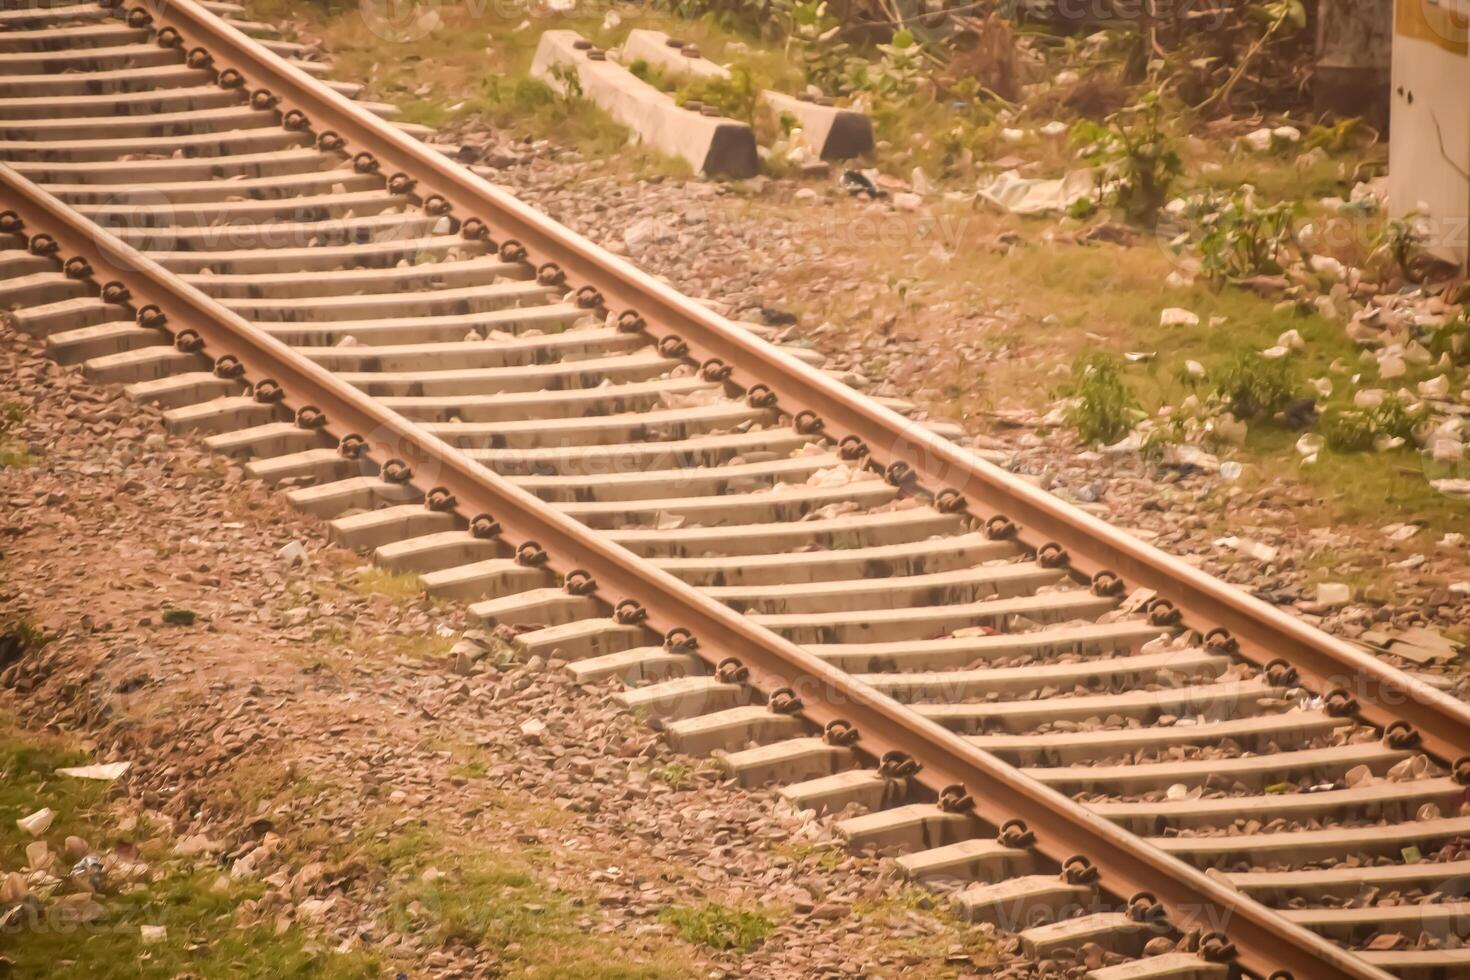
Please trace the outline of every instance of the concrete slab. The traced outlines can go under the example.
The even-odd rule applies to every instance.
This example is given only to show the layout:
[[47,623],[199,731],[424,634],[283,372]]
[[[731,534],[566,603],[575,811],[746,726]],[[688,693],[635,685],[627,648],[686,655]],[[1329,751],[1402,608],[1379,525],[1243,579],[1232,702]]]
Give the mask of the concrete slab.
[[663,154],[685,159],[697,173],[741,179],[756,175],[758,164],[754,134],[749,125],[719,116],[709,116],[677,106],[671,96],[645,83],[618,64],[599,59],[587,42],[574,31],[554,30],[543,33],[532,66],[532,74],[559,92],[567,91],[567,72],[573,73],[583,94],[633,131],[641,141]]
[[[763,89],[759,97],[763,110],[768,111],[778,121],[783,114],[791,115],[802,131],[803,140],[822,160],[849,159],[874,150],[874,138],[871,122],[865,114],[806,97],[797,97]],[[711,78],[728,78],[731,73],[727,69],[703,57],[694,46],[670,37],[663,31],[636,29],[631,31],[621,50],[625,65],[641,59],[663,71],[668,77]]]

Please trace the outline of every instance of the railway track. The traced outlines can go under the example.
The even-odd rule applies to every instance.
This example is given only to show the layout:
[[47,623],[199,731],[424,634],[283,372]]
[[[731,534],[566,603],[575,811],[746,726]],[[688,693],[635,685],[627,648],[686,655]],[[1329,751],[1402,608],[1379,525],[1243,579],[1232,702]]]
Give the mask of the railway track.
[[330,523],[332,535],[499,625],[522,651],[556,658],[584,682],[613,684],[684,752],[717,753],[731,775],[832,815],[853,846],[891,855],[910,877],[945,891],[960,914],[999,925],[1064,975],[1095,977],[1470,977],[1469,711],[1458,702],[1062,504],[704,309],[509,197],[380,105],[352,101],[356,87],[326,79],[327,65],[232,4],[174,0],[159,6],[6,0],[0,10],[0,303],[60,361],[166,407],[169,426],[196,434]]

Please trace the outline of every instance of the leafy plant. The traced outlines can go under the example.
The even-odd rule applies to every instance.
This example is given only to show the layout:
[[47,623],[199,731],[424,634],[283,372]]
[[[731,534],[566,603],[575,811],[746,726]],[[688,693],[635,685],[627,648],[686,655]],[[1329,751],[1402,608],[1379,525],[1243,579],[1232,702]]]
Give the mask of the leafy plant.
[[561,84],[565,98],[569,100],[581,100],[585,95],[578,71],[574,66],[566,64],[558,64],[551,66],[550,75]]
[[1197,221],[1198,247],[1204,272],[1216,283],[1258,275],[1280,273],[1283,267],[1282,254],[1294,241],[1294,221],[1298,209],[1292,202],[1282,202],[1265,208],[1257,207],[1249,194],[1238,192],[1226,198],[1208,198],[1194,209]]
[[653,776],[672,788],[677,790],[686,788],[692,784],[693,769],[685,763],[675,762],[664,766],[653,769],[651,773]]
[[1361,140],[1365,139],[1363,131],[1367,128],[1359,117],[1349,117],[1332,124],[1318,124],[1311,127],[1302,143],[1306,150],[1320,148],[1330,154],[1340,153],[1352,148]]
[[1455,363],[1465,363],[1470,360],[1470,319],[1462,312],[1453,319],[1433,331],[1424,343],[1435,360],[1447,354]]
[[758,92],[749,72],[741,67],[732,68],[729,78],[708,77],[692,80],[680,86],[674,94],[674,101],[681,106],[692,100],[717,108],[725,117],[753,123]]
[[794,49],[808,82],[828,91],[841,90],[848,71],[848,61],[853,56],[849,45],[835,39],[842,24],[830,14],[825,0],[808,0],[793,4],[786,19],[787,49]]
[[1376,434],[1374,419],[1369,413],[1355,409],[1338,407],[1327,412],[1320,419],[1319,430],[1325,441],[1327,448],[1337,452],[1358,452],[1371,448]]
[[922,51],[913,33],[905,28],[895,32],[890,42],[877,46],[883,58],[877,67],[869,72],[867,89],[882,97],[903,99],[913,94],[917,89],[924,70]]
[[1286,359],[1265,358],[1253,351],[1240,351],[1215,374],[1215,393],[1228,403],[1236,418],[1246,420],[1273,413],[1279,410],[1295,397],[1298,391],[1298,384],[1291,366]]
[[1073,128],[1073,140],[1083,144],[1082,158],[1097,168],[1099,185],[1106,190],[1109,202],[1122,210],[1129,221],[1138,224],[1152,224],[1169,196],[1174,181],[1182,174],[1183,166],[1172,139],[1163,129],[1163,108],[1157,93],[1150,93],[1136,104],[1110,116],[1102,126],[1084,119]]
[[1256,59],[1276,39],[1300,33],[1307,23],[1307,13],[1303,0],[1272,0],[1272,2],[1245,6],[1247,16],[1262,26],[1262,32],[1239,58],[1227,80],[1196,108],[1197,112],[1216,105],[1228,107],[1233,90],[1252,67]]
[[1385,227],[1379,237],[1379,247],[1386,252],[1404,276],[1410,278],[1410,264],[1423,245],[1425,237],[1416,213],[1411,213],[1401,218],[1390,220]]
[[30,454],[20,449],[12,448],[9,438],[25,419],[25,406],[17,402],[9,401],[0,404],[0,470],[25,467],[36,461]]
[[1391,436],[1406,439],[1412,438],[1414,428],[1428,418],[1428,408],[1423,405],[1412,405],[1404,399],[1396,395],[1385,396],[1373,412],[1374,422],[1378,432]]
[[666,81],[662,69],[642,58],[637,58],[628,65],[628,71],[636,77],[655,88],[666,89]]
[[1075,400],[1067,413],[1067,419],[1086,443],[1112,443],[1126,435],[1143,416],[1136,400],[1122,378],[1123,362],[1111,354],[1091,354],[1074,364],[1072,381],[1066,393]]

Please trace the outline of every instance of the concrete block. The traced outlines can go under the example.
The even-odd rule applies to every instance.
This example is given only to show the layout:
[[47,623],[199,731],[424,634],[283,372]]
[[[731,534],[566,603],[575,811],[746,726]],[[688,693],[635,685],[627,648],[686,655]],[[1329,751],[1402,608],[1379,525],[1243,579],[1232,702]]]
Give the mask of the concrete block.
[[756,175],[758,164],[754,134],[748,125],[723,117],[707,115],[678,107],[671,96],[647,84],[616,63],[598,59],[593,50],[576,32],[556,30],[543,33],[532,66],[532,74],[562,93],[566,88],[563,71],[573,71],[583,94],[629,128],[645,143],[659,152],[686,160],[698,173],[742,179]]
[[[822,160],[849,159],[874,150],[874,138],[871,122],[865,114],[804,97],[797,97],[764,89],[759,96],[762,107],[777,120],[784,114],[792,116],[802,130],[803,140]],[[663,31],[636,29],[631,31],[621,50],[625,65],[639,59],[659,68],[668,78],[729,78],[729,71],[699,54],[693,46],[672,38]]]
[[875,145],[871,122],[865,114],[855,111],[766,90],[759,95],[763,106],[779,119],[782,114],[790,114],[802,129],[804,141],[824,160],[837,160],[850,159],[872,151]]
[[624,65],[640,59],[660,69],[667,77],[714,78],[728,78],[730,73],[727,69],[702,56],[695,45],[675,39],[662,30],[635,29],[630,32],[621,49]]

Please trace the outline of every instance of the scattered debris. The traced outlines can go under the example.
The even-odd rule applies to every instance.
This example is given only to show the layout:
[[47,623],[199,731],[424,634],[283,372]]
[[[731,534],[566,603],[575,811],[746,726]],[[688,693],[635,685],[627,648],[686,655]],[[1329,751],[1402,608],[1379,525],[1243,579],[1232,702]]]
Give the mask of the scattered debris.
[[1200,316],[1188,310],[1180,308],[1165,308],[1160,315],[1160,326],[1167,327],[1189,327],[1198,326],[1201,321]]
[[1379,630],[1370,630],[1363,633],[1357,638],[1357,642],[1366,648],[1377,652],[1391,654],[1420,664],[1454,660],[1460,653],[1461,647],[1437,630],[1423,627],[1415,627],[1392,633]]
[[79,767],[60,768],[56,770],[57,774],[74,778],[102,781],[115,781],[125,774],[132,766],[132,762],[116,762],[118,763],[98,764]]
[[42,837],[50,828],[56,815],[50,808],[43,808],[25,817],[17,819],[16,823],[19,829],[33,837]]
[[976,193],[980,199],[1004,211],[1021,215],[1039,215],[1067,211],[1080,201],[1096,200],[1098,192],[1094,172],[1090,170],[1073,171],[1058,179],[1036,179],[1022,177],[1018,171],[1012,170],[1000,174],[978,187]]

